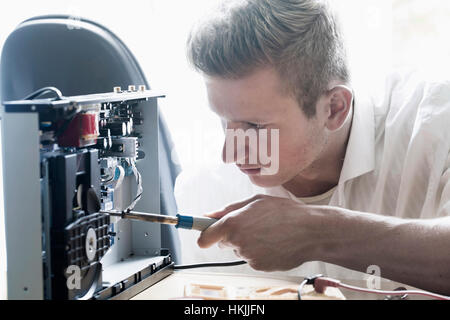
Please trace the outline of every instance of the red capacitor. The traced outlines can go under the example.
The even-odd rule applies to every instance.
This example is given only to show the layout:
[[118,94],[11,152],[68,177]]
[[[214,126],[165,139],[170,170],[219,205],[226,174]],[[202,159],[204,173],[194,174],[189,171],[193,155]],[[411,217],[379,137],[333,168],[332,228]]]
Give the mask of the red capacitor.
[[[61,147],[84,147],[96,144],[99,134],[98,121],[98,113],[94,112],[87,112],[85,113],[79,113],[76,115],[74,117],[67,126],[63,133],[58,137],[58,145]],[[64,121],[60,123],[60,126],[64,125]]]

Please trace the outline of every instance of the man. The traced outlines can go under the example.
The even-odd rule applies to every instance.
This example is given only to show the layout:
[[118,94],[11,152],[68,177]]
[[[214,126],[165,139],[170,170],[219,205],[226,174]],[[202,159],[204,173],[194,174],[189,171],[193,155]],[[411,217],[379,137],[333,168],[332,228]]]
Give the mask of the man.
[[243,154],[237,145],[231,158],[224,143],[224,161],[236,163],[255,185],[266,188],[268,195],[258,195],[208,215],[220,220],[202,233],[197,243],[204,249],[216,243],[230,247],[254,269],[266,271],[289,270],[309,261],[321,261],[364,272],[371,264],[379,267],[383,277],[431,291],[450,294],[450,158],[450,84],[429,84],[398,76],[392,77],[387,84],[387,91],[377,104],[352,91],[341,35],[333,15],[325,2],[314,0],[269,1],[249,0],[223,5],[219,11],[193,29],[188,40],[188,56],[194,67],[204,75],[210,106],[221,119],[227,132],[235,130],[277,131],[279,135],[279,160],[277,173],[264,174],[267,163],[249,161],[254,146],[245,145]]

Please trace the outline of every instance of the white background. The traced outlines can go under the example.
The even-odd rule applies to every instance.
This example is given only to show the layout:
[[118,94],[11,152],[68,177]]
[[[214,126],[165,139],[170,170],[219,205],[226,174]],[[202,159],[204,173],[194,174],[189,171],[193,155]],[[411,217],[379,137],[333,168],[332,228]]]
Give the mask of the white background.
[[[189,68],[186,61],[184,47],[187,33],[192,23],[217,1],[207,0],[176,1],[158,0],[100,1],[68,1],[48,0],[32,1],[17,0],[4,3],[0,12],[0,49],[8,36],[21,21],[34,16],[49,14],[66,14],[88,18],[97,21],[113,31],[127,44],[138,60],[152,87],[166,91],[167,97],[161,104],[161,109],[169,126],[176,148],[178,159],[184,170],[177,181],[176,196],[180,210],[194,214],[200,214],[252,194],[254,190],[242,176],[231,167],[220,164],[220,152],[223,137],[218,119],[208,109],[201,77]],[[392,68],[403,67],[421,68],[431,77],[448,78],[450,67],[450,52],[449,29],[450,3],[446,0],[334,0],[344,28],[353,75],[353,86],[374,87],[382,85],[384,77]],[[216,249],[200,251],[196,248],[193,234],[182,233],[185,263],[203,259],[214,260],[218,253]],[[0,299],[5,297],[4,277],[5,269],[4,226],[2,192],[0,192]]]

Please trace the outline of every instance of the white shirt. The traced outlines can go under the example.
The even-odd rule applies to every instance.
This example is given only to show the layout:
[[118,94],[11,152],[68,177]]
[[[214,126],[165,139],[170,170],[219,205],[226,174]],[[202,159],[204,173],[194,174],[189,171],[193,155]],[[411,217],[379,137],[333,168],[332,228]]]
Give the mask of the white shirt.
[[310,205],[329,205],[331,199],[336,189],[336,187],[335,187],[331,189],[322,194],[316,196],[306,197],[297,197],[290,192],[286,190],[287,193],[289,198],[297,202],[299,202]]
[[[387,79],[385,90],[377,97],[370,98],[356,91],[354,115],[345,158],[338,185],[329,199],[329,205],[359,211],[405,218],[432,218],[450,215],[450,82],[437,83],[421,81],[417,75],[402,76],[398,74],[394,74]],[[352,274],[346,269],[323,263],[306,263],[296,270],[301,274],[323,273],[329,276],[344,278],[351,278]],[[289,198],[296,198],[282,187],[266,188],[266,194]]]
[[[389,77],[383,90],[377,94],[369,96],[355,88],[355,105],[353,121],[345,159],[338,186],[320,200],[320,204],[327,204],[361,211],[407,218],[429,218],[448,215],[450,211],[450,160],[449,156],[450,132],[450,83],[426,83],[413,76],[402,76],[395,74]],[[281,187],[264,189],[252,185],[247,177],[233,165],[222,165],[218,168],[203,168],[201,173],[188,175],[183,171],[177,179],[175,193],[179,211],[202,216],[206,212],[211,212],[237,201],[245,199],[256,193],[263,193],[304,202],[305,199],[297,199]],[[220,249],[216,246],[206,249],[199,249],[196,243],[199,234],[179,229],[184,263],[192,263],[208,261],[227,261],[237,259],[231,249]],[[347,269],[320,262],[308,262],[293,270],[270,273],[276,275],[308,276],[319,273],[340,279],[361,279],[361,274]],[[247,274],[261,274],[246,265],[233,267],[232,272]],[[224,267],[209,270],[220,272],[230,272],[229,268]]]

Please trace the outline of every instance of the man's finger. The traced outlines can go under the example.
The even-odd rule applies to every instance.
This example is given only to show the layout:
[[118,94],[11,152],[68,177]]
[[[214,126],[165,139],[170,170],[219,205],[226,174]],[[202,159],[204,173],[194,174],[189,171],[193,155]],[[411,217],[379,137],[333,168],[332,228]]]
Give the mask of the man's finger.
[[206,214],[205,215],[205,216],[217,219],[221,218],[229,213],[239,209],[263,197],[264,196],[259,194],[257,195],[251,197],[251,198],[229,205],[225,208],[219,211],[214,212]]
[[226,236],[226,232],[225,228],[223,224],[223,221],[219,220],[201,233],[199,238],[198,238],[197,242],[200,248],[208,248],[214,244],[215,243],[220,241]]

